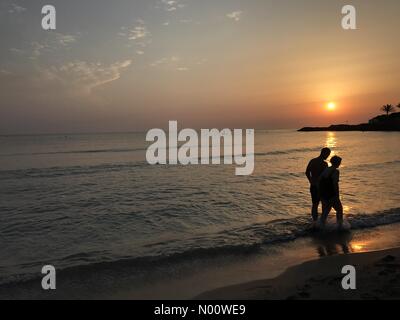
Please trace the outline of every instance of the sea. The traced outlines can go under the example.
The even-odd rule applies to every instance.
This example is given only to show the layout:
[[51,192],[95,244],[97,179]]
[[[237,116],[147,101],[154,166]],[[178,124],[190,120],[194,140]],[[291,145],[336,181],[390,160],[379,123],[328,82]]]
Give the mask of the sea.
[[59,273],[69,274],[83,270],[111,270],[125,265],[129,266],[127,273],[151,272],[151,268],[158,268],[166,261],[177,263],[187,260],[204,259],[226,254],[239,256],[265,247],[283,244],[310,236],[310,199],[308,183],[304,172],[309,160],[319,155],[320,149],[326,146],[343,159],[340,175],[341,196],[346,219],[354,230],[371,228],[400,222],[400,132],[298,132],[294,130],[255,130],[255,170],[251,176],[235,176],[235,165],[148,165],[145,156],[149,144],[145,139],[145,133],[124,133],[0,136],[0,286],[10,286],[40,278],[42,265],[54,265]]

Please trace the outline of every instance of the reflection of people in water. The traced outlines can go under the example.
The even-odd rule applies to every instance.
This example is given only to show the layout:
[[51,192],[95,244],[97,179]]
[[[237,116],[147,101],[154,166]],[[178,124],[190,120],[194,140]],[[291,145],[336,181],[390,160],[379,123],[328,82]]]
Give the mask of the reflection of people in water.
[[317,247],[317,251],[320,256],[328,256],[342,253],[346,254],[352,252],[351,244],[352,238],[352,234],[347,232],[343,233],[321,233],[313,234],[313,240]]
[[309,181],[310,185],[310,190],[312,201],[312,216],[314,223],[318,221],[318,207],[321,200],[318,188],[319,178],[324,171],[328,166],[325,160],[330,156],[331,150],[328,148],[323,148],[321,151],[320,156],[311,160],[308,165],[305,173]]
[[320,178],[319,185],[319,189],[320,195],[322,202],[322,209],[321,224],[324,225],[330,212],[332,208],[336,211],[337,224],[341,228],[343,224],[343,207],[340,199],[339,182],[339,176],[340,174],[338,168],[340,167],[342,160],[339,156],[333,156],[330,161],[332,165],[331,167],[325,169]]

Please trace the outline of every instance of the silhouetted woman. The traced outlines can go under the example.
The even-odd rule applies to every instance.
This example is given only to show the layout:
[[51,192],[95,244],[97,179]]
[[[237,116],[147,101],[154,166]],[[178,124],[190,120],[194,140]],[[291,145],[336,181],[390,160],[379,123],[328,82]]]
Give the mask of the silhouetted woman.
[[339,179],[340,173],[338,169],[340,167],[342,160],[339,156],[333,156],[330,161],[332,165],[324,170],[320,178],[319,185],[320,197],[321,195],[322,209],[321,224],[324,225],[331,210],[333,208],[336,212],[337,223],[339,227],[342,227],[343,221],[343,207],[340,198],[339,183]]

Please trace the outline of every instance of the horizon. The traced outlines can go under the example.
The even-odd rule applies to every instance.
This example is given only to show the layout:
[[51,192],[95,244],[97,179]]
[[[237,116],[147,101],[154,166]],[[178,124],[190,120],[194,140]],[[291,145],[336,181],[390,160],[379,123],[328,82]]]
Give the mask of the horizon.
[[[150,130],[155,128],[148,128],[143,130],[131,131],[99,131],[65,132],[35,132],[13,133],[4,133],[0,132],[0,137],[17,136],[35,136],[58,135],[88,135],[111,134],[145,134]],[[257,127],[259,128],[252,128],[257,131],[299,131],[300,127],[289,127],[265,128]],[[375,117],[381,116],[385,116],[385,114],[381,112],[382,113],[377,114],[366,121],[361,123],[332,123],[326,126],[337,125],[353,125],[366,124],[367,122]],[[236,129],[233,127],[213,127],[218,130],[227,129]],[[168,121],[167,123],[159,127],[160,129],[167,130],[168,128]],[[198,131],[207,128],[195,127],[194,130]],[[311,123],[310,125],[306,124],[302,127],[315,127]],[[187,128],[184,126],[180,126],[178,121],[178,128],[182,129]],[[392,114],[399,113],[394,111]]]
[[278,1],[216,1],[173,0],[134,1],[121,0],[116,3],[90,0],[68,3],[58,0],[52,1],[57,10],[57,30],[46,31],[41,28],[41,8],[44,3],[6,0],[0,4],[1,31],[4,49],[0,52],[0,84],[3,89],[0,93],[0,131],[2,135],[64,134],[144,132],[152,128],[165,127],[169,120],[177,120],[183,127],[200,128],[250,128],[265,130],[288,129],[346,123],[363,123],[378,113],[382,104],[399,102],[400,64],[398,57],[400,46],[397,34],[400,24],[396,15],[400,10],[400,2],[392,0],[382,2],[355,0],[351,2],[357,10],[357,30],[343,30],[341,26],[341,9],[345,2],[308,0],[301,3],[292,0]]

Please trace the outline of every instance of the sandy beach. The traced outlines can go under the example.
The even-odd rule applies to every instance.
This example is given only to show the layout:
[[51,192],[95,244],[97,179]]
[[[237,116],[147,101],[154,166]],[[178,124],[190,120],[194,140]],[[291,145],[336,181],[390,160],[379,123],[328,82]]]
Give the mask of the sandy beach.
[[[216,300],[221,299],[260,300],[305,299],[320,300],[341,299],[345,300],[352,299],[400,299],[400,247],[391,249],[369,252],[331,256],[308,262],[289,268],[281,275],[273,279],[256,281],[222,288],[199,295],[196,299]],[[341,270],[344,265],[353,265],[357,271],[356,290],[344,290],[341,285],[342,277]]]

